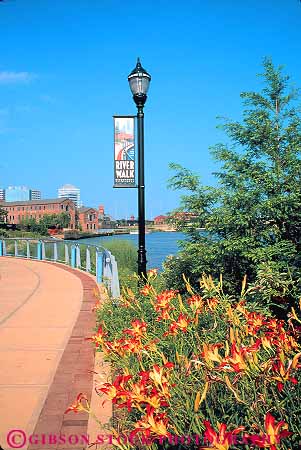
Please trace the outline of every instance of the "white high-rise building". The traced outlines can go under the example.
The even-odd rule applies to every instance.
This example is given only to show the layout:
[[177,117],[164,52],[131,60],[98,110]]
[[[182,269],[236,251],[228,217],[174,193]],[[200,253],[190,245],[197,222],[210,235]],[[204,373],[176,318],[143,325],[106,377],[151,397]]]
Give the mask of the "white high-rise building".
[[64,185],[58,189],[58,198],[68,198],[72,200],[78,208],[82,206],[80,199],[80,189],[70,184],[66,184]]
[[5,189],[0,188],[0,201],[5,201]]

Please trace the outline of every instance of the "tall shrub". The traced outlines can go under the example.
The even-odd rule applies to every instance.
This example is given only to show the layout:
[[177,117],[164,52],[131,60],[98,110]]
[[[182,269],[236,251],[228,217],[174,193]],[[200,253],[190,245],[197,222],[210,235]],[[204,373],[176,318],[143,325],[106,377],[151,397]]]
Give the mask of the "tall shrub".
[[[301,119],[295,101],[299,96],[299,91],[289,89],[288,84],[289,77],[284,75],[281,67],[275,67],[270,59],[265,59],[263,65],[264,71],[261,76],[265,84],[261,92],[243,92],[241,96],[244,106],[242,122],[224,120],[222,127],[229,139],[229,144],[218,144],[211,149],[213,156],[220,164],[220,170],[216,173],[217,183],[216,187],[204,186],[200,183],[198,176],[176,164],[170,164],[177,174],[170,180],[170,188],[187,190],[179,210],[193,213],[195,218],[188,228],[186,222],[178,221],[178,227],[189,234],[190,238],[182,244],[183,250],[179,257],[167,263],[165,275],[168,285],[179,288],[180,276],[175,278],[175,273],[179,275],[183,272],[195,283],[201,272],[212,273],[217,276],[221,273],[225,273],[225,282],[235,290],[245,273],[250,281],[258,282],[259,273],[265,266],[272,270],[271,282],[275,285],[278,274],[286,274],[286,282],[299,283],[301,256]],[[277,302],[282,301],[282,287],[278,293],[277,289],[272,300]],[[197,227],[205,227],[207,233],[200,233]],[[285,297],[285,302],[294,300]]]

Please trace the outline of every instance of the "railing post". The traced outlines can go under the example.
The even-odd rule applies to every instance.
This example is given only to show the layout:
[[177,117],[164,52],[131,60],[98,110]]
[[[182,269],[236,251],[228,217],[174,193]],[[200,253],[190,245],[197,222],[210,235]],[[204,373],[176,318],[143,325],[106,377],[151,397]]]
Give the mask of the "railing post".
[[26,243],[27,251],[26,249],[26,254],[27,258],[30,258],[30,249],[29,242],[27,239]]
[[53,260],[56,261],[57,261],[58,257],[58,253],[57,244],[55,241],[54,245],[53,254]]
[[118,268],[116,260],[114,256],[112,255],[111,254],[112,272],[112,294],[114,298],[116,298],[120,297],[120,290],[118,272]]
[[73,245],[71,249],[71,267],[74,268],[75,268],[76,262],[76,247]]
[[96,279],[97,283],[101,283],[103,278],[102,276],[103,274],[103,254],[97,250],[96,251]]
[[37,258],[38,260],[42,260],[42,243],[40,240],[37,244]]
[[15,257],[19,256],[18,255],[18,251],[17,240],[14,241],[15,251]]
[[76,266],[77,268],[81,268],[81,257],[80,248],[78,244],[76,247]]
[[89,272],[91,271],[91,261],[90,250],[89,245],[86,250],[86,271]]
[[6,242],[7,241],[3,240],[3,246],[2,250],[3,256],[6,256]]
[[0,240],[0,256],[3,256],[3,242],[4,241]]
[[65,262],[68,266],[69,264],[69,248],[67,244],[65,244]]

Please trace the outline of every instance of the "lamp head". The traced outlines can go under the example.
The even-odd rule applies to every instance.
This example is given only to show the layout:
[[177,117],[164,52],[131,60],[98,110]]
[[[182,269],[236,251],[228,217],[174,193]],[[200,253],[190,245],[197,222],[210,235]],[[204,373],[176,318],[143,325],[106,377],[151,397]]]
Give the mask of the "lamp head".
[[151,79],[151,77],[141,65],[140,60],[138,57],[136,66],[130,74],[129,73],[128,79],[131,91],[133,95],[133,98],[137,106],[144,106],[147,98],[147,94],[149,86]]

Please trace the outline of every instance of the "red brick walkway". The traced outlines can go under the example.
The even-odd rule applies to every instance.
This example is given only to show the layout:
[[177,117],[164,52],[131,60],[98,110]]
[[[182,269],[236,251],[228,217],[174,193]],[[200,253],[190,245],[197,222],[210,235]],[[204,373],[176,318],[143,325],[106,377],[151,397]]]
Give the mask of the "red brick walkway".
[[[93,390],[94,346],[84,338],[90,337],[95,325],[95,314],[91,311],[95,303],[94,290],[98,291],[98,287],[92,276],[60,264],[34,261],[18,258],[0,257],[0,357],[1,361],[0,374],[0,449],[18,448],[34,450],[66,449],[81,450],[87,447],[83,442],[77,442],[77,436],[87,435],[88,414],[84,412],[63,414],[74,401],[79,393],[85,393],[90,401]],[[8,432],[13,429],[20,429],[27,438],[27,445],[18,445],[22,440],[22,433],[17,435],[13,446],[7,442]],[[52,436],[66,436],[67,444],[61,441],[56,444],[48,439]],[[29,435],[33,436],[32,443],[28,444]],[[36,435],[38,442],[34,444]]]
[[44,446],[32,444],[28,448],[28,450],[68,449],[79,450],[86,448],[82,443],[78,442],[80,436],[87,435],[88,419],[88,414],[85,412],[75,413],[71,412],[66,414],[64,412],[75,400],[79,393],[85,393],[90,401],[93,387],[94,353],[94,347],[85,339],[90,336],[92,331],[95,326],[95,314],[91,311],[96,301],[94,291],[98,291],[98,287],[94,280],[88,275],[60,264],[54,264],[76,276],[81,280],[83,288],[83,299],[80,311],[71,336],[63,354],[43,408],[36,426],[34,432],[40,438],[44,433],[47,437],[48,443],[50,435],[60,436],[58,435],[66,436],[66,445],[62,442],[57,444],[47,445],[46,442]]

